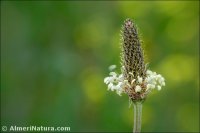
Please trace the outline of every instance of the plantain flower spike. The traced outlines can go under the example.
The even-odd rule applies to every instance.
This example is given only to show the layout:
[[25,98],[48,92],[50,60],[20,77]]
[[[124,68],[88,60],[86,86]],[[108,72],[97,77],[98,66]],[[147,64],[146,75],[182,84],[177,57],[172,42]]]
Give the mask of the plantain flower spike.
[[[143,51],[142,50],[140,41],[138,36],[138,32],[136,27],[134,23],[129,19],[127,19],[122,27],[122,63],[124,67],[124,71],[123,73],[126,79],[131,83],[132,80],[137,78],[138,76],[144,78],[146,74],[145,74],[146,72],[143,55]],[[133,75],[129,74],[132,73]]]
[[[161,75],[151,71],[147,69],[144,60],[144,56],[143,51],[141,45],[141,40],[139,39],[138,32],[137,28],[134,22],[130,19],[126,19],[122,27],[122,31],[121,34],[122,38],[121,51],[122,49],[121,56],[121,74],[117,74],[115,71],[110,72],[109,76],[104,79],[104,84],[105,82],[108,86],[108,90],[115,91],[121,96],[122,93],[126,93],[133,102],[144,101],[149,93],[154,89],[161,90],[162,86],[165,86],[165,80]],[[116,68],[116,66],[111,64],[110,68]]]

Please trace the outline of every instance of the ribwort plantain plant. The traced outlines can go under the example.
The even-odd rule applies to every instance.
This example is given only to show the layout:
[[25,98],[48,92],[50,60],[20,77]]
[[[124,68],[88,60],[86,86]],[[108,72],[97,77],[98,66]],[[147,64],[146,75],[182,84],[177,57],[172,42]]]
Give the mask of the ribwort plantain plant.
[[[164,79],[161,75],[151,71],[151,70],[147,69],[147,66],[144,61],[144,57],[143,50],[141,44],[141,40],[139,39],[138,30],[134,22],[130,19],[126,19],[122,27],[121,35],[122,39],[121,48],[121,74],[117,74],[116,72],[111,71],[108,77],[105,78],[104,81],[108,86],[108,90],[115,91],[121,96],[122,92],[123,93],[127,94],[129,98],[130,104],[133,103],[134,109],[134,116],[133,133],[139,133],[141,132],[142,108],[143,103],[147,97],[150,92],[155,89],[160,90],[162,86],[165,86],[165,81]],[[108,69],[113,70],[117,67],[115,65],[111,65]]]

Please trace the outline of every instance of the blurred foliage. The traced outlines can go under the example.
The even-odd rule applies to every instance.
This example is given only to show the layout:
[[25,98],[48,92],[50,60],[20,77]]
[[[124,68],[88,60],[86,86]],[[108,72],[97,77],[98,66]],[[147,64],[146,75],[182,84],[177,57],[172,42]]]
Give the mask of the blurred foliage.
[[186,132],[199,131],[199,19],[199,1],[156,1],[152,2],[148,1],[115,1],[111,2],[101,1],[87,1],[83,2],[77,1],[72,2],[40,1],[31,2],[27,1],[16,2],[14,1],[1,1],[1,125],[13,125],[24,126],[34,125],[55,126],[70,126],[72,131],[132,131],[133,117],[133,109],[128,107],[128,97],[124,95],[120,97],[114,93],[108,92],[107,87],[103,82],[104,77],[108,75],[108,66],[115,63],[120,69],[120,32],[121,26],[126,18],[133,18],[138,26],[141,34],[145,50],[146,60],[149,64],[149,68],[162,74],[166,79],[166,85],[161,92],[153,92],[148,98],[143,106],[142,131],[169,132]]

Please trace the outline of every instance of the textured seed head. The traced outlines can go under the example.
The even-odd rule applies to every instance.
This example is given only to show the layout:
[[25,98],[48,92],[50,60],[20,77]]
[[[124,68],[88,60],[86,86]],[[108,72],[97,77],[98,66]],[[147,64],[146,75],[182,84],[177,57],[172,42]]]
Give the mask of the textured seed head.
[[[138,33],[136,25],[135,25],[131,19],[126,19],[123,26],[122,27],[122,52],[121,56],[122,62],[121,62],[124,67],[123,73],[125,78],[131,83],[132,80],[137,78],[139,76],[145,78],[146,70],[144,60],[143,50],[142,49],[140,40],[138,36]],[[130,74],[131,73],[133,74]]]
[[[116,91],[118,93],[117,94],[121,95],[121,93],[125,93],[130,97],[128,98],[134,102],[143,102],[151,91],[152,90],[156,88],[159,90],[161,89],[161,86],[165,86],[165,82],[163,77],[161,75],[151,71],[152,70],[146,70],[146,66],[144,62],[144,58],[143,51],[141,45],[141,40],[139,39],[137,27],[131,19],[126,19],[122,27],[121,34],[121,42],[122,40],[121,49],[122,49],[121,56],[121,62],[122,68],[121,66],[122,73],[118,75],[117,73],[113,72],[110,73],[110,76],[105,78],[104,81],[108,86],[108,90]],[[112,65],[109,69],[113,69],[116,67]]]

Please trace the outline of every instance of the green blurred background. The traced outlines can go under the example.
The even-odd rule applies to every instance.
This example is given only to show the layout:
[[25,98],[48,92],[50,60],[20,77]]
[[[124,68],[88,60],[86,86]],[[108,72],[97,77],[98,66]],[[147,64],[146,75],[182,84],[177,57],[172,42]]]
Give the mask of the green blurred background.
[[117,1],[110,2],[102,1],[88,1],[82,2],[78,1],[58,2],[54,1],[28,2],[3,1],[1,4],[1,125],[8,125],[27,126],[31,125],[46,126],[70,126],[72,131],[132,131],[133,117],[133,109],[128,107],[128,97],[124,95],[120,97],[115,93],[107,91],[107,87],[103,82],[104,77],[108,76],[108,65],[115,64],[120,68],[120,30],[124,20],[127,18],[133,18],[138,26],[144,42],[146,60],[149,64],[150,69],[163,75],[166,80],[166,86],[159,92],[156,91],[150,94],[143,106],[142,131],[167,132],[195,132],[199,131],[199,23],[199,1],[187,2],[189,1],[177,2],[157,1],[153,2],[145,1],[125,1],[127,2]]

